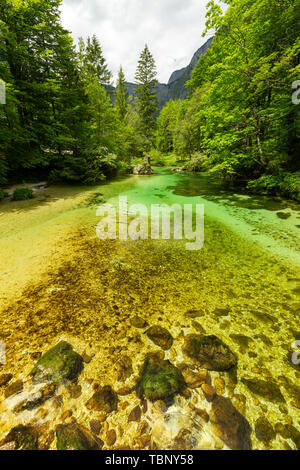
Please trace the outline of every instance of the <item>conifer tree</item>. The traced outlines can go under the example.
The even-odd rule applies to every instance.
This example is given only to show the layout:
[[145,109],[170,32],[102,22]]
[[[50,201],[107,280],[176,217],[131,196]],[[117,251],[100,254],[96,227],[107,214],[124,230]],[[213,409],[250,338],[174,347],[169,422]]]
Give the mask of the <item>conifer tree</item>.
[[128,106],[128,92],[126,86],[126,82],[124,73],[122,67],[120,67],[117,83],[116,92],[116,98],[115,105],[118,117],[123,122],[126,115]]
[[156,113],[158,109],[158,105],[155,87],[158,82],[156,78],[157,75],[155,61],[146,44],[144,49],[141,54],[138,65],[135,77],[137,87],[136,90],[136,97],[137,107],[141,118],[142,130],[146,138],[151,140],[155,128],[156,118]]
[[97,78],[99,83],[104,84],[110,84],[112,76],[109,70],[107,65],[106,60],[103,55],[103,52],[99,41],[95,35],[91,36],[93,37],[88,37],[86,45],[82,38],[79,39],[79,57],[81,65],[81,71],[82,75],[86,80],[90,82]]

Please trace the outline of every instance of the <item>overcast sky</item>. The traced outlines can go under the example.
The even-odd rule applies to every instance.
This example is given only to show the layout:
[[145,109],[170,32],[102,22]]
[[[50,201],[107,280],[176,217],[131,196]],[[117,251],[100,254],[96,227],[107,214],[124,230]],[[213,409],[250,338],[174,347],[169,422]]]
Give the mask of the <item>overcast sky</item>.
[[189,63],[194,53],[208,38],[203,38],[202,33],[205,28],[205,17],[207,0],[63,0],[62,13],[62,20],[64,27],[71,31],[76,43],[80,35],[84,38],[94,34],[98,37],[110,69],[115,77],[121,64],[125,72],[127,81],[134,81],[135,70],[140,53],[146,43],[147,43],[156,61],[159,82],[167,83],[172,72],[185,66]]

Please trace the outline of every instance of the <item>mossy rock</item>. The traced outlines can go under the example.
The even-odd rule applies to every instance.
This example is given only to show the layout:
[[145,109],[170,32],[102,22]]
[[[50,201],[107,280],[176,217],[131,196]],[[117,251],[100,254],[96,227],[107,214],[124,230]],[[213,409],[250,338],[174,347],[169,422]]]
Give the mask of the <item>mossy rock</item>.
[[83,360],[80,355],[73,351],[72,347],[69,343],[62,341],[43,355],[39,359],[30,373],[33,379],[34,383],[38,383],[48,381],[50,381],[58,385],[66,381],[75,379],[83,369]]
[[164,401],[172,399],[176,394],[181,392],[185,387],[185,382],[181,372],[168,361],[162,360],[152,357],[148,357],[144,364],[141,375],[137,382],[137,394],[141,399],[145,398],[153,402],[159,400],[164,400]]
[[3,440],[0,444],[0,447],[8,443],[12,442],[16,442],[16,449],[21,450],[37,450],[38,446],[38,434],[36,429],[32,426],[29,425],[25,426],[21,425],[12,429],[9,433]]
[[213,371],[222,371],[229,370],[237,364],[237,359],[226,344],[225,344],[215,336],[190,335],[186,337],[183,351],[188,357],[200,363],[201,367]]
[[72,423],[68,424],[62,424],[58,426],[56,430],[57,444],[57,450],[101,450],[103,445],[103,441],[95,436],[82,426],[76,423]]

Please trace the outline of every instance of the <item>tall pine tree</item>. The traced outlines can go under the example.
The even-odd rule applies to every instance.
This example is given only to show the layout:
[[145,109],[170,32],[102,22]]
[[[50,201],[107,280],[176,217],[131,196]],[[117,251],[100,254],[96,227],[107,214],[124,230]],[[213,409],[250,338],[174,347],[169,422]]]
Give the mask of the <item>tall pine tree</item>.
[[157,75],[155,61],[146,43],[144,50],[142,52],[139,60],[135,78],[137,86],[136,90],[136,97],[137,107],[140,115],[143,133],[150,143],[155,128],[156,120],[156,113],[158,109],[158,103],[155,88],[158,82],[156,78]]
[[92,37],[88,37],[86,45],[82,38],[79,39],[79,56],[82,76],[89,82],[97,79],[99,83],[104,84],[110,84],[112,75],[108,68],[105,58],[104,58],[101,46],[96,36],[94,34]]
[[129,95],[126,86],[126,82],[124,73],[122,67],[120,67],[117,83],[116,92],[115,109],[116,107],[117,114],[120,120],[123,121],[126,115],[128,106],[128,97]]

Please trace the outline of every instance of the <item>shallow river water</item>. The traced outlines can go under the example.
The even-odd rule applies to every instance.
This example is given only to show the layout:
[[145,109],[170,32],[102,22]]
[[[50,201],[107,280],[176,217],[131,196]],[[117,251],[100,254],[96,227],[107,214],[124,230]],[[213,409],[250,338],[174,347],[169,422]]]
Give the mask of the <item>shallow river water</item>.
[[[22,424],[38,426],[42,441],[55,450],[56,446],[54,431],[58,423],[76,421],[88,428],[92,419],[101,421],[100,437],[104,443],[104,448],[173,448],[176,441],[177,448],[213,449],[228,448],[210,421],[203,418],[204,410],[210,417],[212,404],[205,398],[201,387],[190,389],[185,394],[177,395],[168,409],[151,403],[145,406],[139,421],[128,421],[129,413],[141,402],[135,393],[123,392],[133,388],[147,353],[161,351],[145,334],[147,328],[141,329],[132,326],[132,317],[139,316],[151,326],[165,327],[174,339],[172,347],[163,356],[179,367],[190,362],[183,352],[184,339],[191,334],[215,335],[226,344],[238,358],[237,368],[228,372],[210,372],[210,382],[220,395],[230,398],[234,406],[248,421],[252,429],[251,440],[253,449],[296,449],[300,444],[300,373],[295,342],[300,340],[300,206],[290,201],[251,196],[231,190],[208,176],[179,174],[159,169],[154,176],[129,176],[92,188],[51,186],[31,201],[0,203],[0,305],[1,311],[0,340],[6,345],[6,361],[0,368],[0,374],[11,373],[14,381],[22,380],[24,389],[31,386],[28,375],[40,355],[62,340],[68,341],[78,353],[90,356],[76,384],[81,391],[74,396],[69,386],[61,386],[53,397],[34,409],[17,413],[11,410],[14,398],[4,399],[5,387],[0,387],[0,441],[12,427]],[[120,195],[127,196],[129,204],[205,204],[205,241],[200,251],[185,251],[185,240],[99,240],[96,235],[97,206],[104,202],[116,206]],[[119,394],[118,410],[104,417],[84,406],[98,386],[110,385]],[[191,439],[176,439],[185,428],[190,433]],[[131,364],[125,374],[120,372],[123,362]],[[114,430],[116,439],[110,439]]]

